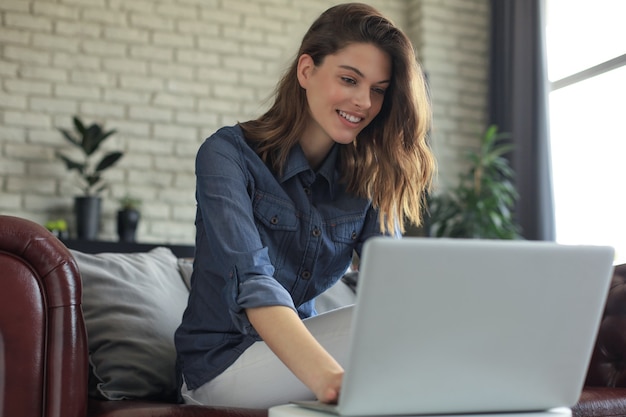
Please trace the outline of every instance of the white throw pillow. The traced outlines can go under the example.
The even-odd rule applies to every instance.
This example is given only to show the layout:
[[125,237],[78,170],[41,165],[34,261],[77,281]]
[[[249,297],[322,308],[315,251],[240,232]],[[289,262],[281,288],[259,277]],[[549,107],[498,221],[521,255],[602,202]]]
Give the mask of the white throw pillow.
[[71,251],[77,262],[83,281],[83,300],[82,304],[88,335],[89,357],[92,374],[90,380],[90,395],[113,400],[142,398],[146,399],[175,400],[177,393],[175,366],[176,356],[173,335],[181,320],[188,296],[188,291],[181,277],[176,257],[168,248],[160,247],[147,252],[126,254],[116,253],[86,254],[75,250]]

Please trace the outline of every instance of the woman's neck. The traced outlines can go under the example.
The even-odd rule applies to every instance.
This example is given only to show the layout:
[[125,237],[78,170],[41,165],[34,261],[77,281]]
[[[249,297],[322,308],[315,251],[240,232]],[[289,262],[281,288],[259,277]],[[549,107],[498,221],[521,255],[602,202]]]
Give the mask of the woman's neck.
[[320,130],[310,131],[313,129],[306,129],[299,142],[304,154],[308,161],[311,168],[317,170],[324,160],[332,148],[335,142],[324,132]]

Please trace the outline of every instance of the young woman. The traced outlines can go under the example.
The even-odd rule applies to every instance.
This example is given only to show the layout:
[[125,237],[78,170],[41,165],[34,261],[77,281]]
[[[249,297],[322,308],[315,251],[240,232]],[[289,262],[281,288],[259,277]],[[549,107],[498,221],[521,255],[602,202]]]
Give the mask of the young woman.
[[409,39],[378,11],[367,5],[353,3],[332,7],[322,14],[306,32],[296,59],[277,86],[274,105],[260,118],[220,129],[203,143],[196,158],[197,237],[195,261],[189,303],[175,338],[182,381],[181,395],[186,402],[223,406],[264,408],[294,400],[316,398],[326,402],[336,402],[340,391],[352,308],[343,308],[317,316],[313,300],[341,277],[351,262],[353,251],[359,254],[365,240],[379,234],[399,236],[406,220],[420,224],[424,193],[429,188],[435,164],[426,140],[431,115],[424,82]]

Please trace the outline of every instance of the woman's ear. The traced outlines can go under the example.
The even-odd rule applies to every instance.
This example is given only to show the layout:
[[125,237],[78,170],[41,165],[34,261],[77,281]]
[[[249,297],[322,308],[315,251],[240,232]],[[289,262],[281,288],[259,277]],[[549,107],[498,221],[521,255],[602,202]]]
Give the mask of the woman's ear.
[[308,80],[315,67],[314,62],[311,56],[307,54],[302,54],[298,60],[297,71],[297,75],[299,83],[302,88],[306,90],[308,85]]

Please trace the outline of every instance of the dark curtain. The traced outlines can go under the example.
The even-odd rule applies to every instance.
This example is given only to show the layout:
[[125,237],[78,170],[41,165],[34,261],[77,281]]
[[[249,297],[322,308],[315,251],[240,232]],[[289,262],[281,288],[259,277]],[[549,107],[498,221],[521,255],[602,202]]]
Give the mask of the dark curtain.
[[555,240],[553,202],[549,147],[548,110],[548,94],[549,88],[545,55],[544,28],[545,11],[544,0],[491,0],[491,44],[489,102],[490,123],[498,125],[499,131],[510,133],[514,149],[510,157],[512,167],[516,173],[516,184],[520,197],[515,211],[524,238],[532,240]]

